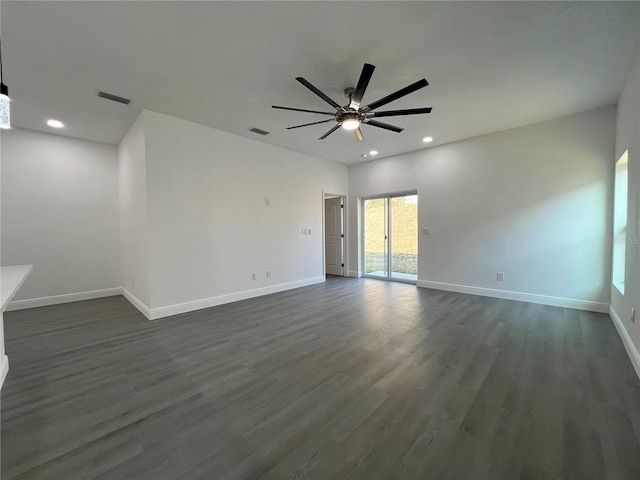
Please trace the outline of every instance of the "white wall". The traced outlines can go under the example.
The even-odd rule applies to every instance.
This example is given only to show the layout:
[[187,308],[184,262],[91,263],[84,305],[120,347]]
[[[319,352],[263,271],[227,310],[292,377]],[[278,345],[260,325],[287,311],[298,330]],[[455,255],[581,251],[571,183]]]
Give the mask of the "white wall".
[[631,308],[640,309],[640,256],[638,240],[640,236],[640,86],[640,50],[631,67],[618,103],[615,155],[611,160],[610,169],[614,170],[614,162],[628,149],[628,171],[629,175],[627,236],[628,240],[626,253],[625,284],[625,296],[621,295],[615,287],[611,286],[611,296],[612,314],[634,363],[637,372],[640,377],[640,310],[635,323],[631,323]]
[[[141,114],[118,147],[16,129],[3,134],[2,217],[2,264],[33,264],[35,269],[11,308],[19,308],[119,293],[122,286],[130,301],[152,318],[286,289],[323,280],[322,237],[323,192],[347,195],[347,167],[177,119],[147,111]],[[311,229],[312,235],[301,235],[301,229]]]
[[1,193],[2,222],[1,243],[2,265],[33,264],[33,272],[14,299],[33,299],[120,287],[120,272],[118,202],[118,164],[116,147],[14,128],[2,133],[2,166]]
[[145,305],[149,305],[150,297],[148,239],[146,164],[144,125],[145,112],[142,112],[126,134],[118,148],[119,164],[119,181],[120,199],[119,197],[122,265],[122,275],[119,282],[124,288],[128,298],[134,302],[141,302]]
[[[493,295],[599,310],[606,309],[609,302],[610,249],[606,242],[611,222],[612,168],[615,133],[615,109],[611,107],[555,120],[354,166],[349,169],[350,217],[355,218],[358,197],[417,189],[419,197],[419,228],[430,228],[431,236],[419,235],[419,285]],[[351,223],[350,248],[353,253],[358,247],[357,224]],[[358,256],[351,254],[350,271],[359,271]],[[504,282],[496,281],[497,272],[504,272]],[[525,293],[513,296],[499,291]]]
[[[318,159],[157,113],[145,112],[144,118],[148,203],[150,300],[152,318],[323,280],[322,235],[323,191],[347,195],[347,168],[336,163]],[[301,235],[301,229],[311,229],[311,235]],[[272,271],[272,278],[266,278],[266,270]],[[252,281],[254,271],[259,278]]]
[[[35,298],[123,286],[157,317],[320,280],[322,276],[322,209],[324,192],[348,196],[350,271],[358,271],[357,197],[408,190],[418,190],[420,225],[431,229],[431,236],[420,236],[419,281],[438,288],[467,287],[573,300],[588,308],[610,303],[610,249],[605,240],[609,236],[613,174],[615,109],[607,108],[351,167],[348,175],[346,167],[152,112],[144,112],[132,127],[119,148],[16,129],[3,135],[2,216],[2,264],[34,263],[34,272],[18,298]],[[496,271],[505,272],[505,282],[496,282]],[[312,236],[301,235],[301,229],[311,229]],[[629,117],[638,111],[631,102]],[[119,175],[115,158],[120,155]]]

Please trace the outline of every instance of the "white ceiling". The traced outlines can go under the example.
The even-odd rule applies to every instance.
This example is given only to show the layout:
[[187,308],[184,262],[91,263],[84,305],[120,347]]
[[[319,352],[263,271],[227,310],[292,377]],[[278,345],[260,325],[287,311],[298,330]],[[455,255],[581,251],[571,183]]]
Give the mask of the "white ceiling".
[[[4,2],[0,5],[4,75],[12,101],[13,124],[18,127],[117,144],[142,109],[152,110],[307,154],[348,164],[364,161],[359,154],[376,148],[382,157],[424,148],[421,138],[433,135],[436,145],[614,104],[639,43],[639,2],[125,2]],[[381,109],[433,107],[431,115],[387,118],[381,120],[406,128],[399,134],[363,125],[365,142],[357,143],[352,133],[340,129],[323,141],[316,140],[332,126],[328,124],[290,130],[284,127],[325,119],[316,115],[271,109],[272,104],[325,111],[329,106],[294,79],[301,75],[342,105],[344,88],[354,86],[365,61],[377,67],[363,101],[368,103],[425,77],[431,85]],[[95,96],[99,89],[133,100],[128,107]],[[52,132],[44,121],[54,117],[66,123],[65,130]],[[272,132],[264,138],[247,130],[253,126]]]

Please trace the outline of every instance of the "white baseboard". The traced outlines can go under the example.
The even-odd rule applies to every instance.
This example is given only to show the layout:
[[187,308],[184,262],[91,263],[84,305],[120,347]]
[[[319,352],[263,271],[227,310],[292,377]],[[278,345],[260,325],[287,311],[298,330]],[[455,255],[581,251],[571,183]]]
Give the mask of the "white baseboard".
[[151,315],[150,310],[145,304],[134,295],[122,286],[121,291],[122,295],[136,308],[149,320]]
[[173,305],[151,309],[129,291],[122,287],[46,297],[23,300],[12,301],[5,311],[17,310],[72,302],[93,299],[111,296],[122,295],[148,319],[153,320],[201,309],[287,290],[325,282],[325,277],[321,276],[244,291]]
[[353,277],[358,278],[362,275],[359,274],[361,273],[357,271],[349,271],[348,274],[349,277]]
[[9,370],[9,365],[8,358],[6,355],[2,355],[0,359],[0,389],[4,383],[5,380]]
[[619,316],[611,305],[609,308],[609,313],[623,343],[638,377],[640,378],[640,353],[634,344],[628,332]]
[[428,281],[423,281],[419,280],[415,283],[418,287],[462,293],[497,298],[527,302],[596,312],[601,313],[609,313],[609,304],[607,303],[574,299],[511,291],[470,286]]
[[5,311],[11,311],[46,306],[73,302],[113,296],[120,295],[122,294],[122,288],[119,287],[75,293],[21,300],[15,300],[11,301]]
[[[322,283],[326,281],[324,276],[320,276],[297,281],[290,282],[249,290],[222,295],[163,307],[159,307],[150,309],[147,318],[153,320],[184,313],[238,301],[302,287],[315,284]],[[135,306],[139,309],[141,307]]]

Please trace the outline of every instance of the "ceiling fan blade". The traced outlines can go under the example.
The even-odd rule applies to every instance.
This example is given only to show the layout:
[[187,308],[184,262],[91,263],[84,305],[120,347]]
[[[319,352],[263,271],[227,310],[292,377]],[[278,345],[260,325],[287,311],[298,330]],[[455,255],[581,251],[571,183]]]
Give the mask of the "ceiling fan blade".
[[389,95],[366,106],[361,109],[364,113],[371,111],[381,106],[396,100],[400,98],[416,91],[428,85],[427,79],[422,79],[410,85]]
[[335,121],[334,119],[329,119],[327,120],[326,120],[315,122],[305,124],[289,127],[285,128],[288,129],[293,129],[319,124]]
[[425,107],[427,108],[406,109],[402,110],[398,110],[377,112],[372,112],[369,114],[371,118],[376,117],[403,116],[405,115],[426,114],[431,113],[432,107]]
[[364,65],[354,93],[351,98],[351,103],[359,106],[363,96],[366,90],[376,66],[366,63]]
[[355,135],[358,142],[360,142],[364,140],[364,138],[362,133],[360,129],[361,128],[358,128],[354,130]]
[[398,133],[403,131],[404,129],[396,126],[380,122],[373,120],[367,120],[366,119],[365,124],[374,126],[388,130]]
[[324,112],[320,111],[303,109],[288,107],[278,106],[272,105],[272,108],[286,110],[296,111],[319,114],[330,115],[334,116],[335,114],[336,113],[328,112]]
[[305,86],[314,93],[331,105],[336,109],[340,109],[342,107],[305,79],[302,77],[296,77],[296,80]]
[[340,128],[340,124],[338,124],[333,127],[326,133],[317,140],[321,140],[324,139],[327,137],[339,128]]

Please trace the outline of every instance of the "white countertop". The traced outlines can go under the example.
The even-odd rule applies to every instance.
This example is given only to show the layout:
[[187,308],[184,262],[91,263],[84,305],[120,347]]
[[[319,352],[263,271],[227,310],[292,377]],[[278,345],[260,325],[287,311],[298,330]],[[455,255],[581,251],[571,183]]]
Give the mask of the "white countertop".
[[0,285],[1,303],[1,311],[4,311],[7,306],[17,291],[22,285],[32,270],[33,266],[31,265],[20,265],[16,266],[4,266],[0,267],[1,287]]

